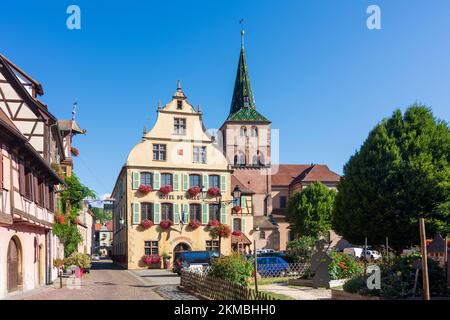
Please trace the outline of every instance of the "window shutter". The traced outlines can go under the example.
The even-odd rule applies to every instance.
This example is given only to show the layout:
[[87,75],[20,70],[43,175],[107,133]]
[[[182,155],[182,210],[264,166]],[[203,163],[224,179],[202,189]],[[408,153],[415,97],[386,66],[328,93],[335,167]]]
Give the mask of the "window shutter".
[[179,191],[179,175],[178,173],[174,173],[173,176],[173,191]]
[[139,189],[140,180],[139,177],[139,172],[132,172],[132,189],[135,190]]
[[247,206],[247,200],[246,196],[241,196],[241,207],[242,211],[241,212],[242,214],[247,213],[248,213]]
[[241,230],[242,228],[241,232],[243,233],[246,233],[246,219],[244,216],[241,220]]
[[174,224],[179,224],[180,222],[180,213],[179,208],[180,210],[180,205],[176,203],[173,205],[174,211]]
[[136,225],[140,223],[140,203],[136,202],[134,203],[133,204],[133,224]]
[[202,186],[207,189],[208,189],[208,176],[207,174],[203,174],[203,179]]
[[227,210],[226,206],[222,206],[221,209],[221,222],[222,224],[226,224],[227,222]]
[[184,223],[187,223],[185,224],[189,223],[189,204],[185,204],[183,205],[184,207]]
[[220,178],[220,184],[221,192],[223,193],[227,191],[226,184],[227,184],[226,177],[225,175],[221,175]]
[[158,203],[154,203],[154,224],[159,224],[160,222],[160,204]]
[[202,212],[202,224],[206,225],[208,222],[208,205],[206,204],[202,204],[201,210]]
[[159,172],[154,172],[153,177],[153,189],[155,190],[159,190],[160,188],[160,183],[161,177]]
[[187,191],[188,189],[188,175],[186,174],[182,174],[182,191]]
[[25,171],[24,164],[21,162],[20,161],[19,168],[19,184],[20,194],[23,195],[25,194]]

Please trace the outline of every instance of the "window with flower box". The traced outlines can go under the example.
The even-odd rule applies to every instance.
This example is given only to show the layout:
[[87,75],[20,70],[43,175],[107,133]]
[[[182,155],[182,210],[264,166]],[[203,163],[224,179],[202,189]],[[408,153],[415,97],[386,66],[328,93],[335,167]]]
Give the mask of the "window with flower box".
[[165,203],[161,204],[161,220],[164,221],[166,220],[173,221],[173,204],[169,203]]
[[200,175],[196,174],[191,174],[189,177],[190,184],[190,188],[197,187],[201,187],[201,179]]
[[141,203],[141,221],[148,220],[154,221],[153,210],[153,203]]
[[161,176],[161,187],[165,187],[168,186],[172,187],[172,174],[168,173],[162,173]]
[[158,241],[145,241],[144,244],[145,255],[147,256],[154,255],[159,255],[159,250]]
[[209,178],[209,188],[216,188],[220,189],[220,177],[217,175],[210,175]]
[[207,240],[206,243],[206,251],[219,251],[219,241],[217,240]]
[[140,184],[144,186],[151,187],[153,182],[153,174],[149,172],[141,172],[140,176],[141,182],[140,180]]
[[211,221],[215,220],[220,221],[220,206],[217,204],[210,204],[209,207],[209,221]]
[[198,221],[202,221],[201,205],[199,204],[190,204],[190,221],[196,220]]

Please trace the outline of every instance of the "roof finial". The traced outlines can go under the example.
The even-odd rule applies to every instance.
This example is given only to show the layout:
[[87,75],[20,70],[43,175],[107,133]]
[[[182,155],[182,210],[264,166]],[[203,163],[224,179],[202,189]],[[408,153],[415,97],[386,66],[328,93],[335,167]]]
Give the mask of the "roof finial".
[[147,129],[145,124],[143,130],[143,135],[146,135],[147,133]]
[[161,101],[162,100],[158,99],[158,107],[157,105],[158,110],[160,110],[162,105]]
[[72,114],[72,121],[75,121],[76,113],[77,106],[77,102],[75,102],[73,103]]
[[244,47],[244,37],[245,33],[243,25],[244,21],[244,19],[240,19],[239,24],[240,22],[241,28],[241,46],[243,50]]
[[180,92],[182,91],[181,85],[181,81],[179,80],[178,79],[177,87],[177,91]]
[[198,106],[198,113],[201,113],[202,112],[202,108],[200,104]]

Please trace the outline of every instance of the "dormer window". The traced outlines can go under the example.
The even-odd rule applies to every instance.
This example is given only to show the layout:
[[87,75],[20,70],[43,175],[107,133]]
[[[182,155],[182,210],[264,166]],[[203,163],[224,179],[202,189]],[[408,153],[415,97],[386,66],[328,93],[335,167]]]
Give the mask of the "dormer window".
[[244,106],[245,108],[249,108],[249,98],[246,96],[244,96]]
[[177,110],[182,110],[182,101],[181,100],[177,100]]

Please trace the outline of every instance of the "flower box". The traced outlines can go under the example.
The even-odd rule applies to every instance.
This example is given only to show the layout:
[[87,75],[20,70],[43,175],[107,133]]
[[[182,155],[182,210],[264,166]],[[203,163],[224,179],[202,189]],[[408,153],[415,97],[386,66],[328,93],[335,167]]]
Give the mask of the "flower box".
[[218,226],[211,228],[210,233],[210,234],[212,238],[216,238],[220,237],[227,238],[230,236],[231,232],[231,228],[227,225],[223,224],[219,224]]
[[154,225],[152,221],[148,219],[144,219],[146,220],[141,221],[140,226],[141,227],[146,230],[150,228]]
[[233,236],[241,237],[243,235],[242,231],[238,230],[234,231],[232,233]]
[[200,227],[201,226],[201,222],[197,220],[193,220],[189,221],[189,225],[188,223],[189,228],[194,230]]
[[73,147],[71,147],[71,154],[75,157],[77,157],[79,154],[79,150],[77,148]]
[[202,190],[201,187],[192,187],[188,189],[188,192],[191,197],[195,197],[199,194],[200,194]]
[[161,221],[159,225],[161,229],[166,230],[170,228],[173,224],[173,222],[169,220],[164,220],[162,221]]
[[159,190],[159,192],[166,195],[170,193],[171,191],[172,193],[172,187],[170,186],[162,186]]
[[216,227],[220,225],[220,222],[217,220],[212,220],[208,222],[207,227],[209,228]]
[[234,213],[239,213],[243,210],[242,209],[239,205],[235,205],[232,210],[233,210]]
[[160,268],[161,262],[161,257],[158,255],[150,255],[148,256],[144,256],[142,259],[142,261],[145,265],[150,266],[159,266]]
[[152,186],[142,185],[140,185],[138,189],[141,193],[147,194],[153,191],[153,190]]
[[208,194],[213,197],[215,197],[220,193],[220,189],[215,187],[211,188],[208,189]]

